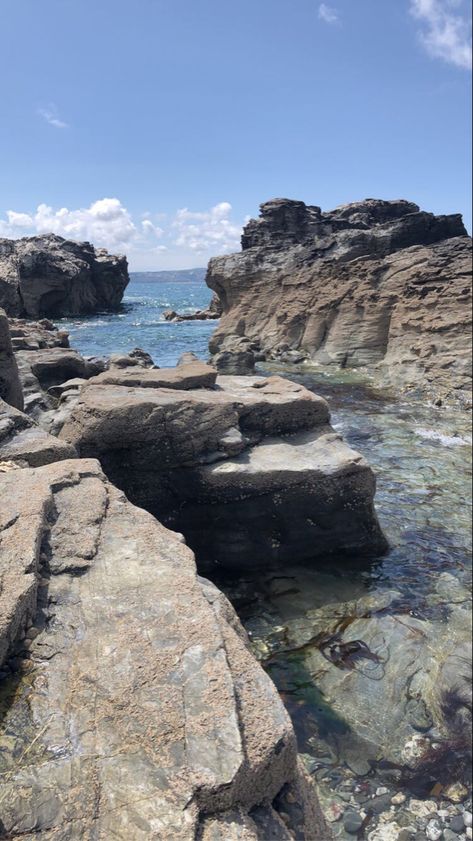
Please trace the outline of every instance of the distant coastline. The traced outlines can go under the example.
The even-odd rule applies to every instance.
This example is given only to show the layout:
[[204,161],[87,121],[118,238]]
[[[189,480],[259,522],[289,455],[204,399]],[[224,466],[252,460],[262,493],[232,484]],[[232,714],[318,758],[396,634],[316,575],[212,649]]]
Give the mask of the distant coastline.
[[131,281],[137,281],[143,283],[147,282],[152,283],[160,282],[165,283],[196,283],[194,282],[204,283],[206,272],[206,268],[194,268],[196,269],[182,270],[148,271],[144,272],[130,272],[130,277]]

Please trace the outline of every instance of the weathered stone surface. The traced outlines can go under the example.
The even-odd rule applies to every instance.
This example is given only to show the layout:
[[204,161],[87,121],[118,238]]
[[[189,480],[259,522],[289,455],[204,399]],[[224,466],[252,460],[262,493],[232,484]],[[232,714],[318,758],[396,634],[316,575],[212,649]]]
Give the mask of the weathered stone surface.
[[118,307],[129,280],[126,257],[110,255],[105,249],[96,249],[89,243],[72,242],[54,234],[49,234],[14,240],[0,239],[0,304],[10,316],[24,316],[31,317],[76,315],[90,313],[103,309],[114,309]]
[[[173,369],[156,371],[105,373],[91,380],[81,393],[59,435],[74,445],[82,456],[99,458],[107,475],[137,504],[151,511],[168,525],[186,534],[201,563],[218,562],[237,566],[274,563],[312,557],[328,551],[359,549],[381,550],[385,545],[373,508],[375,478],[364,459],[345,445],[330,427],[327,403],[301,386],[278,377],[219,377],[214,388],[215,372],[196,362]],[[204,367],[204,379],[194,377]]]
[[65,441],[61,441],[38,426],[30,417],[15,409],[0,399],[0,462],[11,462],[16,465],[37,467],[59,460],[73,458],[76,454],[75,448]]
[[181,365],[175,368],[159,369],[143,369],[139,366],[123,370],[112,367],[107,371],[93,378],[93,384],[97,387],[101,385],[114,385],[126,387],[148,388],[159,389],[166,388],[182,390],[205,388],[212,388],[215,384],[217,377],[217,372],[211,367],[199,361],[193,361],[189,364]]
[[[381,382],[396,386],[415,388],[431,395],[463,400],[471,383],[470,357],[471,337],[471,243],[459,215],[434,216],[405,201],[388,202],[373,200],[347,205],[327,213],[302,203],[281,199],[261,205],[261,219],[249,222],[244,232],[241,253],[215,258],[209,264],[207,283],[218,294],[224,308],[220,324],[209,345],[217,360],[238,337],[261,358],[300,362],[304,359],[320,366],[369,367]],[[225,366],[232,363],[224,357]]]
[[[22,668],[5,681],[0,728],[0,828],[6,838],[66,839],[76,841],[83,838],[137,840],[252,838],[262,841],[269,826],[277,828],[281,841],[294,829],[304,841],[326,841],[331,835],[320,820],[314,793],[298,766],[294,732],[277,692],[248,649],[244,633],[229,603],[213,586],[197,577],[192,552],[150,515],[134,507],[106,480],[95,460],[69,460],[37,469],[23,469],[0,475],[1,513],[0,655],[3,659],[15,636],[34,620],[26,645],[28,659],[21,661],[21,646],[16,653]],[[288,787],[301,793],[299,813],[287,828],[276,811]]]
[[58,330],[54,324],[46,318],[36,322],[28,320],[16,318],[10,318],[9,321],[12,343],[14,351],[23,350],[37,350],[41,348],[47,348],[58,347],[69,348],[68,332],[64,330]]
[[18,367],[13,353],[8,320],[4,311],[0,308],[0,398],[20,410],[24,408],[23,394],[19,376]]

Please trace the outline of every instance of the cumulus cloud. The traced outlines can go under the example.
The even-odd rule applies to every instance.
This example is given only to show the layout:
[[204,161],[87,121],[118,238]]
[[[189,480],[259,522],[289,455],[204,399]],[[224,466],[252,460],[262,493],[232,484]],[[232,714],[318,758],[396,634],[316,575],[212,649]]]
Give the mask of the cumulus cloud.
[[56,210],[44,203],[39,205],[35,213],[31,214],[9,210],[6,214],[6,220],[0,220],[0,233],[6,237],[10,236],[15,237],[33,234],[55,233],[68,238],[81,241],[88,240],[99,246],[120,248],[124,248],[136,237],[137,230],[127,210],[117,198],[105,198],[94,202],[87,208],[72,210],[64,207]]
[[186,248],[196,252],[202,252],[211,251],[216,254],[237,249],[239,245],[241,233],[241,226],[235,224],[230,217],[232,210],[231,204],[227,202],[222,202],[212,207],[209,211],[199,212],[192,212],[187,208],[179,209],[172,225],[176,232],[175,244],[180,247]]
[[232,220],[232,206],[227,202],[222,202],[205,211],[192,211],[187,208],[180,209],[173,215],[145,213],[136,221],[118,198],[102,198],[92,203],[89,207],[76,209],[54,208],[44,203],[40,204],[33,213],[9,209],[0,220],[0,237],[15,238],[37,234],[55,233],[69,239],[91,242],[95,245],[114,251],[127,252],[131,262],[140,268],[146,267],[155,268],[166,254],[167,267],[176,268],[193,266],[197,257],[202,265],[209,257],[239,249],[241,226]]
[[420,22],[421,26],[420,38],[425,48],[433,58],[439,58],[460,68],[471,69],[472,65],[472,20],[468,5],[462,0],[411,0],[410,9],[412,16]]
[[319,19],[328,24],[332,25],[338,23],[340,19],[339,14],[337,9],[331,7],[324,3],[320,3],[318,11],[318,15]]
[[38,115],[44,119],[48,124],[56,128],[60,129],[64,129],[69,127],[67,123],[60,118],[58,114],[57,108],[52,102],[50,104],[44,107],[39,107],[37,110]]

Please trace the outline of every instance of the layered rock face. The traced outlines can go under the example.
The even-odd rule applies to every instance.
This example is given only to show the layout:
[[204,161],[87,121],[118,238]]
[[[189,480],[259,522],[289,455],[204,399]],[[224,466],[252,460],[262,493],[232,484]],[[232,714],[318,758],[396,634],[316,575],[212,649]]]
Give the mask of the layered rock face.
[[[275,688],[250,651],[249,642],[230,604],[210,582],[198,577],[193,554],[180,535],[169,531],[149,514],[133,506],[107,478],[96,460],[79,459],[72,444],[47,434],[28,416],[0,399],[0,837],[7,839],[89,839],[215,841],[226,839],[326,841],[331,836],[320,813],[314,789],[300,763],[293,728]],[[159,376],[162,387],[177,388],[170,372],[150,369],[145,353],[135,352],[124,370],[121,356],[106,374],[112,382],[101,386],[106,393],[116,377],[142,378],[151,394],[150,375]],[[179,385],[190,388],[215,382],[215,372],[197,364],[178,369]],[[11,341],[6,331],[0,347],[0,355]],[[41,325],[33,326],[35,336],[42,336]]]
[[223,309],[221,322],[209,345],[218,365],[223,353],[225,370],[234,347],[254,352],[256,358],[299,362],[305,359],[320,365],[347,368],[368,368],[382,382],[399,387],[414,387],[436,396],[464,397],[471,383],[470,359],[471,339],[471,243],[459,215],[437,216],[421,211],[417,205],[406,201],[365,200],[325,213],[319,208],[280,198],[262,205],[260,219],[248,222],[242,238],[242,253],[211,259],[206,282],[219,296]]
[[34,318],[45,316],[55,317],[86,314],[105,309],[117,309],[129,280],[126,257],[109,255],[105,249],[95,249],[89,242],[79,243],[51,234],[14,240],[0,239],[0,304],[10,316],[24,316]]
[[302,387],[280,378],[219,376],[213,369],[195,361],[175,369],[108,371],[84,384],[59,437],[76,447],[81,456],[99,458],[108,477],[135,503],[152,512],[167,525],[183,532],[203,564],[219,563],[238,568],[307,559],[332,551],[379,551],[386,546],[373,507],[375,481],[371,469],[360,455],[350,449],[330,427],[327,403]]

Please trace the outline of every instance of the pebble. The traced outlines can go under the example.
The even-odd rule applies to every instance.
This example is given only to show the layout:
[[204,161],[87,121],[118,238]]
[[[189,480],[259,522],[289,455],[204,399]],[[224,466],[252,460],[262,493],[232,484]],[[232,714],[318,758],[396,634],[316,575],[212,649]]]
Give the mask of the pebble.
[[408,808],[410,812],[420,818],[425,818],[431,815],[436,812],[436,803],[433,801],[424,801],[412,799],[409,803]]
[[467,828],[473,826],[473,816],[471,812],[467,811],[466,810],[463,814],[464,823]]
[[376,796],[381,796],[389,793],[389,789],[387,787],[381,786],[383,787],[378,787],[376,790]]
[[373,810],[374,813],[378,815],[390,809],[391,803],[391,796],[388,794],[382,794],[384,795],[376,796],[368,802],[368,808]]
[[440,841],[443,837],[443,830],[441,826],[439,821],[435,820],[431,820],[428,825],[426,829],[426,835],[429,841]]
[[459,841],[459,837],[457,833],[453,832],[450,828],[446,828],[445,830],[444,828],[444,841]]
[[467,788],[460,783],[456,783],[449,786],[444,790],[443,795],[445,798],[454,803],[460,803],[464,801],[467,797],[469,793]]
[[462,815],[455,815],[451,820],[449,824],[449,828],[455,833],[460,834],[464,832],[465,826],[464,819]]
[[401,792],[396,793],[391,799],[391,803],[394,805],[400,805],[406,802],[406,795]]
[[363,819],[359,813],[351,811],[347,811],[344,816],[343,825],[346,832],[352,835],[357,835],[363,824]]
[[466,830],[466,837],[469,839],[473,839],[473,828],[471,827],[467,827]]

